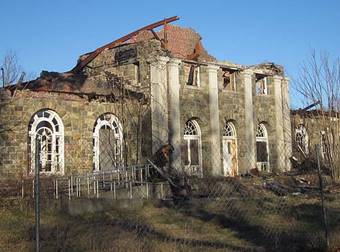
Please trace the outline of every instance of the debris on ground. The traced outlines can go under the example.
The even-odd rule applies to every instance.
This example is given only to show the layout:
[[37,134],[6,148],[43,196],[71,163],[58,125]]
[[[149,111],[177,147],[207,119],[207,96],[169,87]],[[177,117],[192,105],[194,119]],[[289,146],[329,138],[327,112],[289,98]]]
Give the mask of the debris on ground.
[[169,164],[170,156],[174,149],[170,144],[168,144],[163,146],[153,155],[152,160],[147,161],[152,165],[153,169],[150,170],[150,178],[153,182],[156,178],[156,180],[161,179],[168,181],[172,194],[173,199],[175,203],[189,200],[191,195],[191,187],[188,182],[186,178],[185,174],[167,165]]

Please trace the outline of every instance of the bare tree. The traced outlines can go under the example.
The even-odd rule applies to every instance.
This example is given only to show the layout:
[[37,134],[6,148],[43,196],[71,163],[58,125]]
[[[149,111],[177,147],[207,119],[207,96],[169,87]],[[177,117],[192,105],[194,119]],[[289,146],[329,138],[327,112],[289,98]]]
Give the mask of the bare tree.
[[312,134],[314,134],[314,141],[309,142],[315,144],[319,143],[321,146],[321,151],[323,158],[324,164],[328,167],[331,172],[333,179],[340,179],[340,154],[339,150],[340,146],[340,121],[339,117],[340,113],[340,58],[332,59],[329,54],[321,53],[319,56],[314,50],[308,59],[302,64],[298,78],[295,82],[295,88],[302,96],[304,104],[318,104],[318,107],[317,107],[308,113],[308,127]]
[[4,81],[5,86],[17,83],[19,81],[23,81],[24,75],[23,70],[20,64],[16,53],[12,51],[8,51],[0,63],[0,67],[3,69],[0,73],[2,83]]

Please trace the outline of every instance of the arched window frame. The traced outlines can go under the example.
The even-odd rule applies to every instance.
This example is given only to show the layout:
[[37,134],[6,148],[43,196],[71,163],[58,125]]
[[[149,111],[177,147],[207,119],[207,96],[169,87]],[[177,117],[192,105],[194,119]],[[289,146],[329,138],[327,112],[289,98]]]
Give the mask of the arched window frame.
[[[114,114],[110,113],[104,113],[97,118],[94,128],[93,133],[93,149],[94,157],[93,155],[94,172],[99,172],[100,170],[99,158],[100,154],[100,143],[99,132],[101,128],[105,126],[110,128],[110,129],[114,131],[114,135],[116,140],[117,138],[119,145],[119,154],[120,160],[123,160],[123,130],[122,125],[119,120]],[[115,123],[116,127],[114,125]]]
[[[223,140],[226,140],[229,142],[228,140],[230,140],[235,143],[236,153],[236,170],[234,174],[232,173],[225,173],[225,170],[224,165],[223,163],[223,168],[225,176],[233,176],[238,174],[238,156],[237,135],[236,128],[233,122],[231,121],[226,121],[223,130],[223,137],[222,135]],[[228,147],[229,146],[224,146],[224,141],[223,141],[223,152],[225,151],[224,148]],[[224,160],[223,161],[224,163]]]
[[[200,127],[196,120],[192,119],[191,119],[186,122],[184,129],[184,138],[186,145],[187,151],[187,155],[189,156],[185,157],[188,159],[189,163],[185,168],[190,174],[195,175],[201,177],[203,176],[202,163],[202,151],[201,132]],[[197,152],[198,158],[198,165],[192,165],[191,162],[191,154],[190,141],[193,140],[197,140],[198,144],[198,154]]]
[[223,138],[230,139],[235,139],[237,138],[236,129],[234,125],[231,121],[229,121],[225,123],[225,126],[223,130]]
[[[38,132],[43,129],[47,130],[51,135],[51,159],[49,160],[45,155],[41,157],[42,153],[41,151],[40,158],[39,162],[43,163],[46,162],[51,162],[51,171],[40,171],[40,173],[49,174],[55,174],[64,175],[64,126],[62,121],[58,114],[54,111],[49,109],[44,109],[35,113],[32,117],[29,124],[30,164],[30,173],[33,174],[35,170],[36,160],[36,142],[40,136],[37,135]],[[37,128],[41,122],[47,122],[52,128],[42,127]]]
[[297,126],[295,130],[295,140],[296,144],[300,147],[305,154],[309,154],[309,141],[308,134],[306,128],[303,124],[301,124]]
[[262,142],[266,143],[267,159],[267,161],[265,162],[257,162],[257,168],[262,171],[270,171],[270,155],[269,150],[268,135],[266,127],[264,123],[259,123],[257,128],[256,135],[256,142]]

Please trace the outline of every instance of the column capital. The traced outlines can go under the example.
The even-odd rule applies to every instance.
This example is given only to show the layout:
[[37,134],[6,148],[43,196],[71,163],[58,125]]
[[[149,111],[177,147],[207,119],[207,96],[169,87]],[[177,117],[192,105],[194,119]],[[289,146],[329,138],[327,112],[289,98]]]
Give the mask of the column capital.
[[273,75],[274,82],[275,81],[282,81],[283,79],[283,77],[279,75]]
[[287,76],[284,76],[283,79],[285,82],[290,82],[291,80],[291,78]]
[[247,69],[243,70],[243,75],[248,76],[249,77],[253,75],[255,73],[250,69]]
[[169,61],[169,57],[162,56],[158,56],[160,57],[157,57],[158,62],[162,65],[164,65]]
[[182,61],[180,59],[174,58],[169,58],[168,65],[174,66],[178,66]]
[[150,65],[157,67],[164,67],[169,60],[169,57],[159,56],[155,58],[148,58],[147,61]]
[[217,71],[220,67],[216,65],[207,65],[207,68],[208,72],[217,72]]

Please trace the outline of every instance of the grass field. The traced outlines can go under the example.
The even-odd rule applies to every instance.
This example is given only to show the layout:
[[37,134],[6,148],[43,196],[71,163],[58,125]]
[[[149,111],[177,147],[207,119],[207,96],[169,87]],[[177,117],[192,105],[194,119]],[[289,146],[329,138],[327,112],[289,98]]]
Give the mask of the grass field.
[[[324,230],[319,197],[315,195],[293,195],[279,196],[260,187],[259,181],[247,180],[236,187],[227,183],[217,182],[206,183],[204,188],[200,188],[201,194],[196,196],[193,200],[176,206],[170,200],[156,201],[141,201],[137,204],[131,204],[127,201],[112,201],[100,210],[88,210],[86,205],[100,203],[105,206],[105,200],[93,199],[89,201],[74,200],[83,211],[70,211],[69,202],[66,198],[58,201],[48,200],[42,202],[41,227],[41,251],[321,251],[324,245]],[[0,199],[0,251],[34,251],[34,213],[33,202],[29,200]],[[326,205],[331,245],[333,249],[340,246],[340,199],[339,195],[328,193],[326,197]],[[210,191],[210,195],[203,195],[205,191]]]

